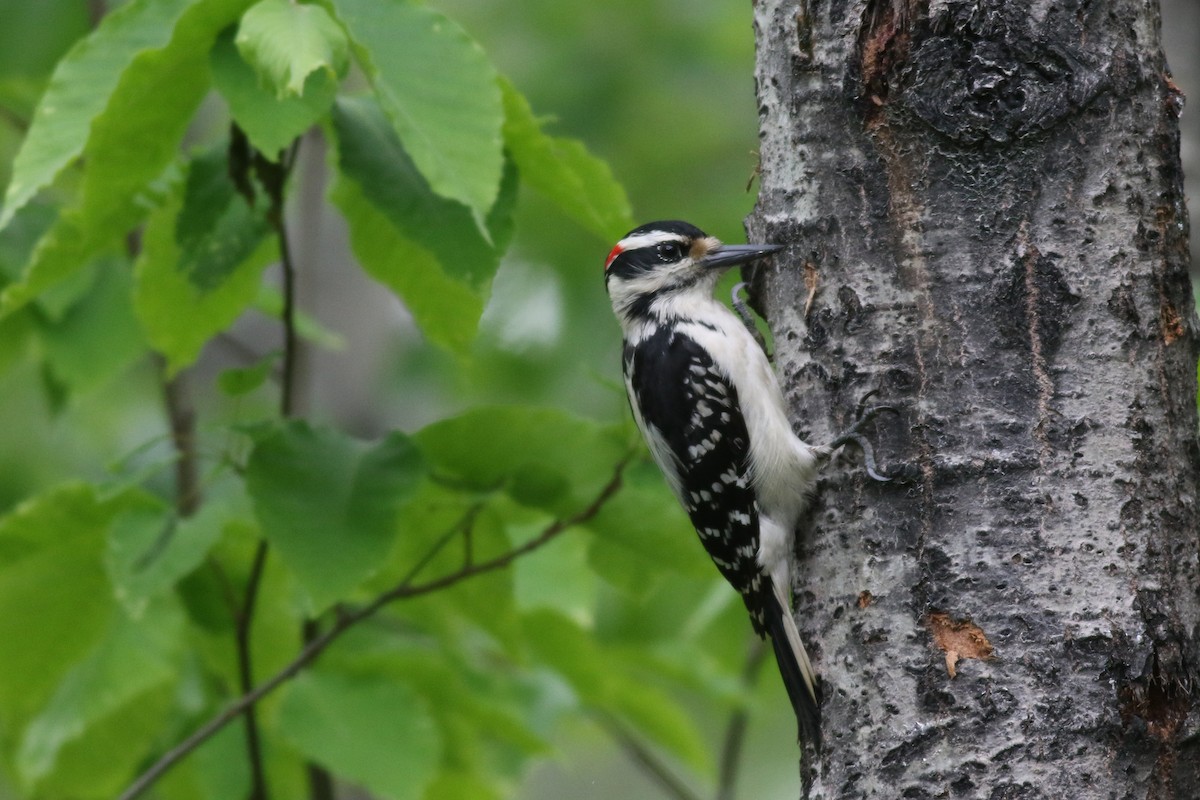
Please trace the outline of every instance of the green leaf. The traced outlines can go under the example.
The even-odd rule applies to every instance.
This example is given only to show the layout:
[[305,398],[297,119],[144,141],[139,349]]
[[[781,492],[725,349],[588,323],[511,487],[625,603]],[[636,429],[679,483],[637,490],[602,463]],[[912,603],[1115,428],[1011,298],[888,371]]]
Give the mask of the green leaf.
[[506,145],[518,167],[523,181],[541,192],[554,202],[569,216],[606,241],[615,241],[633,227],[630,204],[623,188],[616,180],[607,164],[587,151],[583,144],[575,140],[549,136],[543,132],[527,101],[507,79],[501,79],[505,116],[503,131]]
[[230,113],[255,148],[269,158],[276,159],[286,148],[328,112],[337,93],[337,82],[325,71],[317,71],[310,74],[300,95],[281,98],[259,86],[253,68],[243,60],[234,43],[234,33],[230,31],[218,38],[211,52],[211,66],[214,85],[229,106]]
[[428,426],[414,437],[435,471],[445,472],[479,489],[507,488],[519,502],[563,516],[582,511],[612,477],[614,465],[627,454],[621,429],[574,417],[558,410],[523,407],[485,407]]
[[357,47],[358,56],[397,134],[416,166],[437,194],[464,203],[480,223],[495,202],[503,171],[501,128],[503,111],[496,72],[481,49],[458,25],[430,7],[403,0],[333,0],[333,5]]
[[140,53],[163,48],[168,42],[179,19],[196,0],[132,0],[105,16],[94,31],[75,45],[60,61],[38,105],[28,132],[14,163],[13,177],[7,188],[0,218],[0,227],[6,226],[16,212],[39,191],[51,184],[62,170],[82,153],[92,121],[104,110],[123,73]]
[[44,347],[46,360],[55,377],[72,390],[83,392],[99,387],[128,369],[145,351],[145,343],[133,311],[130,295],[132,286],[128,263],[122,259],[106,258],[98,262],[98,276],[82,300],[67,310],[58,320],[44,319],[38,321],[39,337]]
[[280,0],[262,0],[243,15],[235,42],[243,58],[255,67],[258,74],[279,98],[302,95],[310,73],[324,70],[334,80],[345,72],[349,58],[349,46],[345,33],[322,7]]
[[631,723],[642,733],[700,771],[711,771],[710,757],[703,742],[691,721],[675,701],[648,683],[640,670],[627,670],[620,657],[598,646],[594,638],[559,614],[549,611],[537,611],[525,616],[526,635],[536,656],[564,676],[586,704],[618,715]]
[[[76,202],[63,212],[38,244],[20,282],[10,285],[0,295],[0,315],[6,315],[81,268],[98,250],[120,243],[128,230],[138,223],[155,202],[151,185],[172,162],[194,112],[208,88],[208,52],[216,34],[233,20],[249,0],[193,0],[173,24],[173,34],[165,47],[141,51],[123,71],[114,89],[105,89],[106,103],[102,113],[92,119],[83,151],[84,177]],[[149,15],[155,1],[127,4]],[[73,143],[69,160],[77,155],[80,142]],[[170,0],[160,5],[175,8],[182,0]],[[83,86],[94,89],[94,82],[83,80]]]
[[176,605],[155,605],[140,621],[135,622],[119,613],[115,614],[109,632],[94,650],[67,674],[48,704],[26,729],[17,754],[17,769],[25,784],[34,785],[53,770],[60,750],[68,743],[82,736],[88,728],[148,691],[175,682],[182,617]]
[[566,678],[582,700],[597,707],[603,707],[609,699],[609,668],[595,640],[577,625],[559,613],[549,610],[539,610],[523,615],[526,638],[535,657]]
[[263,210],[252,207],[237,190],[229,175],[229,159],[226,147],[214,147],[198,155],[190,162],[184,187],[183,203],[175,223],[175,237],[179,252],[178,270],[184,272],[192,284],[202,292],[211,292],[225,282],[233,271],[253,254],[270,228]]
[[264,534],[306,588],[316,613],[344,597],[377,569],[393,544],[399,503],[413,490],[423,471],[420,455],[407,437],[395,432],[374,446],[367,446],[328,429],[315,429],[303,422],[292,422],[258,441],[246,468],[246,483]]
[[0,230],[0,282],[6,283],[20,279],[23,268],[29,259],[36,244],[51,227],[57,216],[56,210],[50,206],[38,203],[29,203],[14,215],[8,224]]
[[406,602],[389,610],[389,616],[397,615],[409,631],[438,630],[443,635],[436,640],[420,635],[397,636],[383,626],[355,628],[339,641],[339,646],[323,657],[322,667],[346,674],[399,683],[413,688],[426,702],[441,734],[443,749],[439,760],[443,770],[470,769],[486,773],[501,764],[514,768],[531,755],[550,751],[545,739],[531,729],[531,720],[548,731],[561,707],[553,708],[554,700],[538,696],[526,672],[511,669],[506,659],[497,658],[491,647],[474,635],[464,635],[458,623],[448,630],[427,625],[426,611],[437,613],[439,602],[431,596],[428,603]]
[[635,595],[644,595],[653,589],[665,575],[672,573],[703,579],[713,578],[716,572],[693,528],[655,466],[645,463],[626,469],[624,487],[584,526],[596,535],[590,541],[588,561],[595,573],[613,585]]
[[[575,619],[589,620],[596,606],[598,580],[594,571],[589,568],[587,557],[589,543],[584,537],[565,536],[554,542],[553,546],[544,547],[521,558],[512,565],[513,592],[517,606],[521,611],[530,611],[539,608],[552,608]],[[525,528],[529,534],[523,537],[513,535],[517,540],[528,539],[545,528],[546,522]]]
[[259,220],[248,212],[229,209],[249,209],[239,196],[229,199],[229,204],[210,213],[210,241],[185,229],[183,238],[202,252],[188,257],[180,246],[178,225],[183,221],[184,199],[182,187],[177,187],[165,204],[150,216],[143,235],[142,250],[134,267],[134,310],[151,345],[166,357],[169,370],[173,372],[193,362],[212,335],[227,328],[257,298],[262,271],[277,252],[274,238],[260,238],[257,248],[245,259],[229,268],[227,259],[243,253],[251,237],[246,230],[261,231]]
[[[339,165],[343,173],[358,184],[365,198],[384,214],[400,233],[431,253],[449,276],[479,293],[488,285],[498,265],[501,252],[494,244],[510,223],[511,210],[498,203],[499,213],[489,227],[490,243],[479,231],[468,209],[459,203],[437,195],[415,167],[407,149],[396,137],[379,105],[370,98],[339,98],[334,107],[334,124],[338,143]],[[506,204],[511,205],[510,191],[515,193],[515,186],[505,191]]]
[[443,773],[430,785],[424,796],[424,800],[500,800],[503,796],[498,787],[476,776],[451,773]]
[[204,743],[162,778],[157,787],[168,800],[222,800],[249,796],[251,782],[249,765],[245,756],[245,732],[239,725],[228,725]]
[[115,518],[109,530],[106,566],[116,597],[132,618],[140,617],[152,599],[165,593],[179,580],[200,565],[235,511],[226,499],[210,497],[191,518],[179,519],[174,510],[164,506],[130,509]]
[[110,800],[118,794],[146,763],[156,744],[161,747],[162,731],[172,722],[171,713],[173,704],[177,699],[174,681],[165,681],[136,695],[113,711],[87,724],[81,735],[63,743],[57,752],[53,770],[37,781],[36,798],[71,798],[75,800]]
[[494,273],[511,236],[517,183],[515,170],[507,170],[497,201],[487,219],[490,242],[482,236],[466,207],[436,195],[417,171],[376,103],[368,98],[342,98],[335,104],[334,119],[342,177],[333,188],[332,199],[349,223],[352,247],[365,270],[403,299],[422,331],[433,341],[457,353],[466,353],[474,338]]
[[277,351],[263,357],[251,366],[240,368],[233,368],[226,370],[219,375],[217,380],[220,390],[227,395],[233,397],[241,396],[252,392],[261,386],[266,380],[280,355]]
[[654,743],[663,747],[701,774],[712,774],[713,768],[711,756],[695,725],[677,702],[664,692],[647,683],[640,675],[615,672],[612,676],[617,679],[612,682],[609,708],[625,718]]
[[27,500],[0,521],[0,641],[20,645],[4,647],[3,666],[4,681],[0,681],[0,711],[7,720],[20,720],[42,705],[67,669],[86,653],[102,632],[114,607],[101,562],[103,532],[120,506],[99,503],[92,486],[69,483]]
[[330,197],[347,221],[351,245],[356,257],[366,272],[401,298],[423,333],[432,341],[456,353],[465,354],[474,340],[484,306],[482,296],[467,285],[448,277],[437,257],[430,251],[405,236],[373,205],[365,199],[360,186],[342,177],[334,187]]
[[441,747],[438,733],[425,701],[404,684],[389,678],[344,675],[328,672],[310,671],[296,679],[289,688],[280,709],[279,726],[285,738],[304,754],[337,774],[391,800],[419,800],[434,776]]

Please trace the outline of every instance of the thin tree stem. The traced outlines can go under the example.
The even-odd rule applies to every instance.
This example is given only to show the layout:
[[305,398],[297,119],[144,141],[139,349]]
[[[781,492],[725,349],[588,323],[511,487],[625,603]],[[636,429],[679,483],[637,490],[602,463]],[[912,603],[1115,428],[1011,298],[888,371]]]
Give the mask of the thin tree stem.
[[[239,687],[243,694],[252,690],[254,685],[251,648],[251,630],[258,592],[264,570],[268,548],[265,540],[260,540],[256,548],[241,610],[237,620],[236,633],[236,645],[238,661]],[[265,800],[268,796],[262,755],[261,740],[255,706],[248,706],[244,712],[244,719],[247,754],[251,770],[251,785],[250,800]]]
[[540,548],[567,529],[591,519],[620,488],[628,456],[616,465],[613,476],[587,507],[570,517],[553,521],[535,538],[492,559],[465,566],[448,575],[419,584],[412,582],[442,548],[473,519],[474,509],[447,534],[442,536],[400,582],[360,609],[339,615],[330,627],[307,643],[293,660],[268,679],[229,704],[226,708],[165,754],[130,785],[117,800],[134,800],[165,774],[168,770],[256,703],[295,676],[351,627],[371,617],[386,605],[394,601],[432,593],[473,577],[506,567],[518,558]]
[[[163,377],[163,394],[170,427],[171,441],[176,454],[175,465],[175,477],[176,511],[181,518],[190,517],[199,508],[201,497],[195,427],[195,412],[188,394],[185,375],[181,373],[169,378]],[[165,373],[165,362],[159,358],[160,370]]]
[[[716,800],[734,800],[738,773],[741,763],[742,748],[749,720],[749,709],[744,703],[732,712],[726,731],[722,748]],[[755,640],[748,653],[742,676],[742,684],[748,691],[756,684],[767,650],[764,640]]]
[[601,716],[600,723],[633,761],[651,778],[657,783],[664,793],[675,800],[701,800],[678,776],[677,777],[658,756],[635,736],[613,719]]

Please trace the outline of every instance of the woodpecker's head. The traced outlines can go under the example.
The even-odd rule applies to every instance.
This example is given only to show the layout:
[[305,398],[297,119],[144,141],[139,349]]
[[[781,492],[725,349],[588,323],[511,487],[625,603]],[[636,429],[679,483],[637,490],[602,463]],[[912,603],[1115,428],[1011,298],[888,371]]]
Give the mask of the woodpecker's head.
[[668,317],[685,301],[695,296],[710,298],[717,280],[727,269],[783,249],[777,245],[725,245],[693,225],[680,221],[660,221],[646,224],[632,230],[611,250],[605,264],[606,287],[615,312],[624,325],[653,316]]

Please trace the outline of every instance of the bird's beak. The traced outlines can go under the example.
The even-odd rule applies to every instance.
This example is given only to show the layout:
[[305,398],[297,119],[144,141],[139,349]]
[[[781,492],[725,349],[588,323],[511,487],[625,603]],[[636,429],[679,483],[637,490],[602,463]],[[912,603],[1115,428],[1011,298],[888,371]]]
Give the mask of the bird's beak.
[[728,245],[722,244],[711,250],[697,262],[699,266],[706,268],[724,268],[746,263],[774,253],[784,249],[782,245]]

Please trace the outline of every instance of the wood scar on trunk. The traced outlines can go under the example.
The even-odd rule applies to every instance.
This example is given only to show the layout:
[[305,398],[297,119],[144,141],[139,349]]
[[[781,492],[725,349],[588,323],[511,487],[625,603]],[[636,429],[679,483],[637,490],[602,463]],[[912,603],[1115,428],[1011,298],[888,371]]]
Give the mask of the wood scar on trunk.
[[945,653],[945,662],[949,678],[955,678],[957,673],[956,666],[959,660],[966,658],[981,660],[990,660],[993,656],[993,648],[984,631],[967,619],[955,620],[942,611],[931,611],[926,617],[925,622],[932,632],[935,645]]

